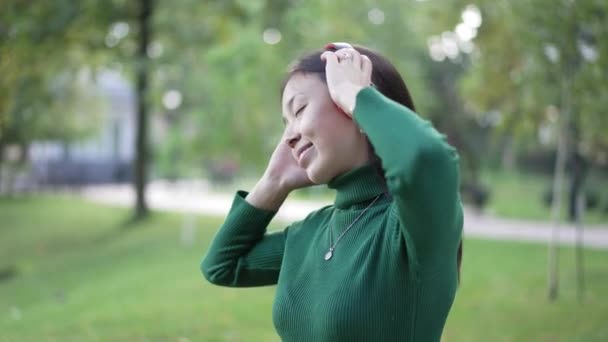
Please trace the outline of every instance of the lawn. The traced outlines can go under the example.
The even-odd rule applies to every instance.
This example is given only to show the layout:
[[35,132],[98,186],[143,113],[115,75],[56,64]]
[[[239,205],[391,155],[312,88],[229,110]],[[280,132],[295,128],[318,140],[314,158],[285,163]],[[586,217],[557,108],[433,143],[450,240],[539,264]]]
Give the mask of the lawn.
[[[547,206],[543,203],[543,195],[552,185],[552,178],[536,174],[519,171],[489,170],[485,170],[482,174],[482,183],[490,188],[490,200],[486,209],[487,212],[499,217],[545,221],[551,220],[551,208]],[[590,210],[585,213],[585,223],[593,225],[608,225],[608,213],[602,213],[599,209]],[[567,217],[567,188],[564,189],[562,216],[565,220]],[[604,186],[597,185],[595,190],[600,190],[599,194],[603,196],[601,205],[606,207],[605,198],[606,194],[601,192]],[[595,184],[602,184],[597,179]]]
[[[278,341],[271,322],[271,309],[274,287],[246,289],[221,288],[206,283],[199,272],[199,262],[221,219],[199,216],[195,217],[196,234],[192,247],[180,243],[183,225],[188,226],[192,221],[176,214],[157,213],[143,223],[133,226],[123,225],[128,213],[125,209],[110,208],[61,197],[29,197],[17,199],[0,199],[0,341]],[[576,300],[573,249],[562,248],[561,294],[557,303],[547,303],[545,292],[546,247],[542,245],[466,240],[462,284],[444,333],[444,341],[608,341],[608,266],[608,251],[586,251],[586,292],[582,304]]]

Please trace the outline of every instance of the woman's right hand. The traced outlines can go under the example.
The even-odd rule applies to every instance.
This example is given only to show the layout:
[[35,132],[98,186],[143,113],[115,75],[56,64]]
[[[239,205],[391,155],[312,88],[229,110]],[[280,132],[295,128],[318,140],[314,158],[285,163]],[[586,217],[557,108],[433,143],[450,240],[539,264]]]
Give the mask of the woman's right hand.
[[267,178],[269,181],[276,182],[282,189],[288,193],[295,189],[302,188],[313,185],[306,172],[306,170],[300,167],[295,159],[291,148],[286,141],[285,136],[283,136],[273,152],[263,177]]
[[306,170],[300,167],[293,156],[291,148],[286,141],[285,136],[283,136],[273,152],[263,176],[254,187],[246,198],[247,201],[258,208],[273,210],[277,210],[290,192],[296,189],[303,188],[314,184],[307,175]]

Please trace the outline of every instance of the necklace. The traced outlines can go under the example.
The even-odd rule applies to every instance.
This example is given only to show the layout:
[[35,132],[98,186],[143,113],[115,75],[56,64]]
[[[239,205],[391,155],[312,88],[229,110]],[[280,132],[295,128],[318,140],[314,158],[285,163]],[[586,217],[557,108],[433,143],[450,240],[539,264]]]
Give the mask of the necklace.
[[363,215],[382,195],[383,194],[380,194],[354,219],[352,223],[350,223],[337,239],[335,243],[332,244],[331,224],[330,223],[328,231],[329,239],[329,249],[326,253],[323,259],[327,261],[331,259],[333,255],[333,251],[334,251],[337,244],[344,235]]

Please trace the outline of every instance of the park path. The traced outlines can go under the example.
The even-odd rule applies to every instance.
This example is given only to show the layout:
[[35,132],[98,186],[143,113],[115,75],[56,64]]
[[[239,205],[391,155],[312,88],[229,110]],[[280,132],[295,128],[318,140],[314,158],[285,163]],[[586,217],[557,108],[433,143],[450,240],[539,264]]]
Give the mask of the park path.
[[[170,184],[163,182],[152,182],[147,189],[147,198],[150,208],[158,210],[221,216],[225,215],[229,209],[234,195],[211,190],[205,183],[178,183]],[[513,241],[544,242],[550,241],[553,227],[550,222],[542,222],[496,218],[490,215],[478,214],[469,208],[465,208],[464,232],[467,237]],[[88,200],[105,204],[123,206],[132,206],[134,195],[130,185],[105,185],[103,186],[89,186],[81,189],[80,196]],[[277,214],[275,218],[286,223],[303,218],[312,211],[330,203],[330,201],[288,199]],[[608,224],[600,226],[585,227],[583,235],[584,245],[589,248],[608,249]],[[574,226],[565,223],[560,225],[559,240],[562,245],[575,245],[577,232]]]

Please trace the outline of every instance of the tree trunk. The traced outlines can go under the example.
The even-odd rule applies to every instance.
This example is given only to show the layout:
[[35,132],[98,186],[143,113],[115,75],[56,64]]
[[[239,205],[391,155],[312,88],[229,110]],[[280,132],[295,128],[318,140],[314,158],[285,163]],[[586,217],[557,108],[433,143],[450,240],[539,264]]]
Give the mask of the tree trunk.
[[149,62],[147,54],[147,48],[151,39],[151,23],[153,8],[153,0],[139,0],[140,7],[138,15],[139,34],[138,41],[138,46],[136,58],[136,90],[137,106],[136,153],[134,184],[136,196],[134,219],[137,220],[144,218],[148,213],[148,209],[145,196],[146,176],[148,157],[147,134],[148,113],[147,112],[147,97]]
[[502,155],[501,162],[502,169],[511,171],[515,169],[516,165],[516,150],[514,142],[514,138],[509,134],[505,139],[502,151]]
[[562,193],[567,155],[568,139],[568,127],[570,119],[569,83],[565,78],[562,82],[562,97],[561,114],[558,121],[558,138],[557,155],[554,174],[552,197],[552,217],[553,225],[552,238],[548,248],[548,296],[550,301],[556,300],[558,296],[559,280],[559,234],[561,217],[562,197]]
[[580,193],[585,193],[584,185],[588,170],[588,164],[585,157],[576,151],[576,146],[573,142],[570,147],[572,151],[569,164],[570,166],[570,176],[569,183],[570,181],[568,200],[568,210],[569,220],[572,222],[576,222],[577,218],[577,203]]
[[585,193],[580,191],[577,196],[576,203],[576,230],[577,234],[576,243],[576,264],[577,286],[577,297],[579,301],[583,301],[585,284],[584,281],[584,252],[583,247],[584,220],[584,216],[586,208]]

